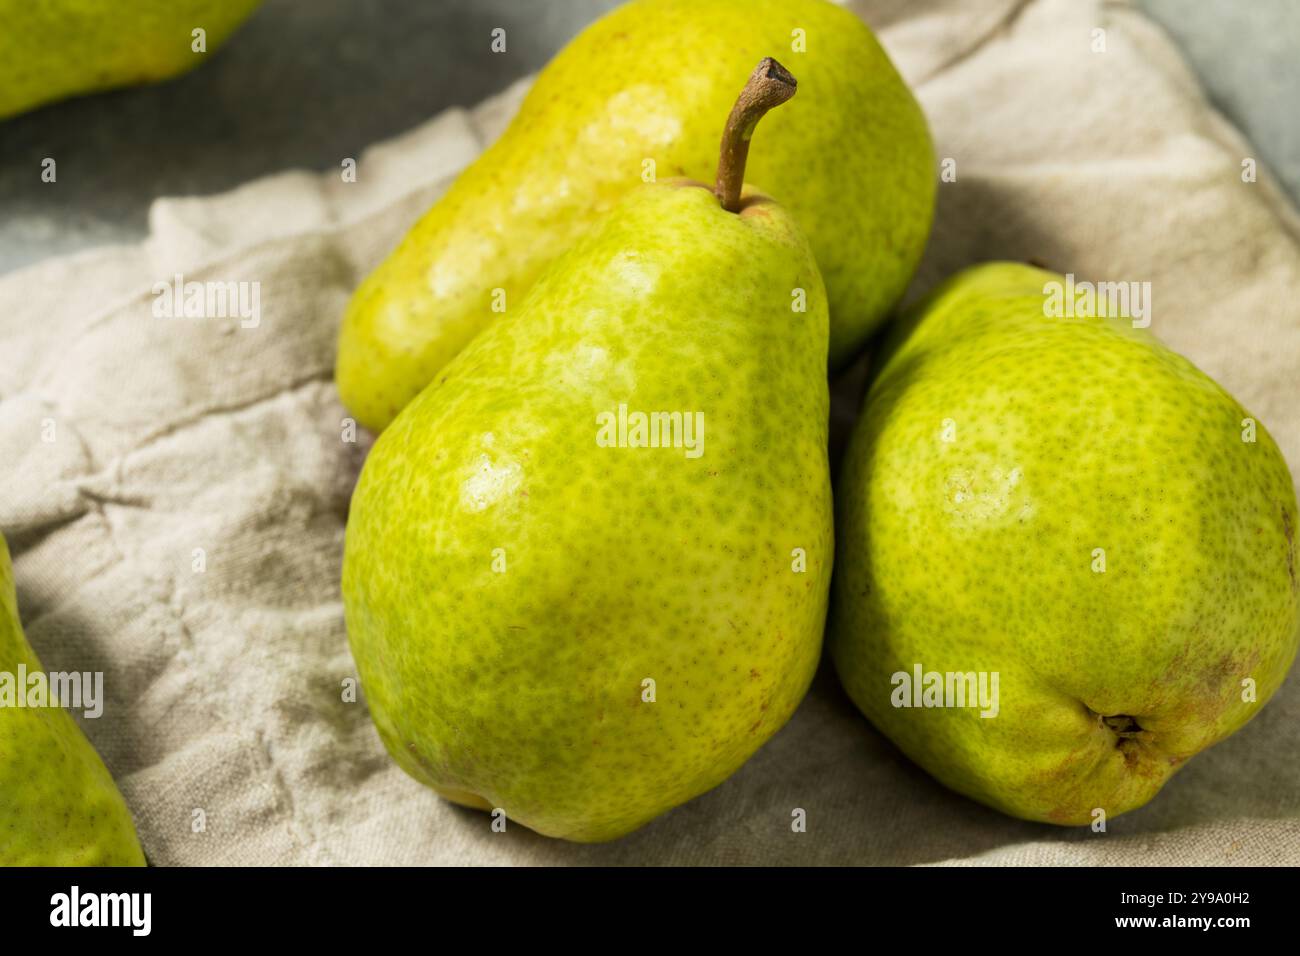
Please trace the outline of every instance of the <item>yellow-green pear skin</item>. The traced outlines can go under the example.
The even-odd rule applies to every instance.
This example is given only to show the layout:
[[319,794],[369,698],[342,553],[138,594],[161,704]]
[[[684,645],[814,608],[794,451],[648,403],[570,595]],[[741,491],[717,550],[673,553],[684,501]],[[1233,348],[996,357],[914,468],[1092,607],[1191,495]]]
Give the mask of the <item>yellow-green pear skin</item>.
[[775,56],[798,77],[801,95],[763,121],[746,178],[789,210],[811,243],[828,291],[831,315],[830,356],[836,366],[850,359],[904,291],[922,254],[932,220],[935,186],[933,149],[922,110],[867,26],[854,14],[823,0],[641,0],[622,6],[581,33],[542,71],[506,133],[468,168],[356,291],[342,322],[335,378],[344,404],[362,425],[380,431],[475,335],[516,305],[547,264],[645,178],[686,177],[712,183],[724,120],[744,79],[761,56]]
[[0,679],[6,686],[0,697],[0,866],[141,866],[146,865],[129,812],[105,766],[68,711],[58,706],[20,706],[15,684],[21,673],[30,676],[43,670],[22,631],[7,542],[0,536]]
[[[261,0],[0,0],[0,120],[67,97],[167,79],[194,68],[229,37],[257,7]],[[197,29],[205,31],[202,52],[195,50]]]
[[[742,214],[727,213],[705,187],[662,183],[640,187],[552,266],[520,304],[474,340],[380,436],[367,459],[352,501],[346,535],[343,593],[350,642],[374,721],[391,754],[407,772],[455,802],[495,810],[542,834],[585,842],[616,838],[722,782],[786,722],[805,693],[818,661],[833,557],[832,511],[827,456],[827,301],[812,254],[790,217],[773,201],[750,194]],[[635,430],[633,415],[668,412],[693,425],[678,447]],[[614,423],[622,405],[629,426],[623,434]]]
[[[1299,624],[1296,496],[1287,465],[1263,425],[1205,374],[1126,318],[1048,317],[1065,278],[1029,266],[992,262],[949,279],[899,330],[900,342],[880,368],[849,446],[836,490],[838,550],[828,646],[843,684],[862,712],[905,753],[950,788],[1016,817],[1065,825],[1091,824],[1144,805],[1187,760],[1245,725],[1280,686],[1296,653]],[[908,686],[918,667],[924,673],[999,676],[995,717],[982,714],[956,697],[924,692],[933,677]]]

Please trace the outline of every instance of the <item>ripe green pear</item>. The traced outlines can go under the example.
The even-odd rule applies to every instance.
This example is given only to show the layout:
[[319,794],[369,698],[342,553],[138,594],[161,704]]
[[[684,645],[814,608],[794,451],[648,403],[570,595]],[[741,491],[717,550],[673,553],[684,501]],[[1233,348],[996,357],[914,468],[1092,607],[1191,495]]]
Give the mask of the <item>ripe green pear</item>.
[[[0,696],[0,866],[143,866],[145,862],[127,807],[102,761],[67,710],[57,706],[12,706]],[[43,670],[22,632],[7,542],[0,535],[0,675],[12,693],[21,665],[28,676]]]
[[[258,0],[9,0],[0,1],[0,120],[66,97],[166,79],[192,69],[226,40],[259,4]],[[206,52],[195,52],[193,30],[204,29]]]
[[811,243],[828,290],[831,314],[830,357],[836,366],[849,360],[902,294],[920,259],[932,219],[935,188],[933,150],[922,111],[875,38],[856,15],[824,0],[638,0],[614,11],[584,31],[542,71],[507,132],[470,167],[357,290],[341,324],[336,379],[343,402],[361,424],[379,431],[480,331],[501,317],[493,305],[515,306],[552,259],[606,214],[619,198],[649,177],[711,180],[723,121],[736,95],[737,83],[763,55],[788,61],[804,93],[764,122],[763,141],[746,178],[787,207]]
[[[951,788],[1016,817],[1076,826],[1142,806],[1192,756],[1241,728],[1281,684],[1296,653],[1299,627],[1296,493],[1286,463],[1264,427],[1207,376],[1125,318],[1061,318],[1044,315],[1049,291],[1062,277],[1020,264],[997,263],[971,268],[947,282],[916,313],[872,384],[836,489],[838,554],[828,644],[840,677],[859,709],[910,757]],[[922,691],[894,675],[913,675],[926,672],[1000,676],[995,716],[983,717],[978,706],[913,707]]]
[[[504,813],[539,833],[584,842],[617,838],[725,780],[790,717],[809,685],[818,660],[833,554],[832,517],[827,456],[827,299],[812,253],[789,215],[772,200],[749,191],[735,214],[699,183],[676,181],[637,189],[546,271],[522,303],[478,336],[383,432],[368,457],[352,502],[346,536],[342,589],[351,646],[379,735],[402,768],[450,800]],[[636,416],[670,412],[678,422],[638,429]]]

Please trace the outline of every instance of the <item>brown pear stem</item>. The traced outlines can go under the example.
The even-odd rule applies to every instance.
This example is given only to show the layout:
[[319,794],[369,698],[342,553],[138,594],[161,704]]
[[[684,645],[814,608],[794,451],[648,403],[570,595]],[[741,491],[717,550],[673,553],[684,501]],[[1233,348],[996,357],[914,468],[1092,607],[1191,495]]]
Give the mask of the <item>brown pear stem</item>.
[[771,57],[766,57],[756,67],[738,98],[728,118],[722,138],[715,192],[724,209],[734,213],[739,211],[741,194],[750,141],[759,120],[771,109],[789,100],[795,94],[797,81],[784,67]]

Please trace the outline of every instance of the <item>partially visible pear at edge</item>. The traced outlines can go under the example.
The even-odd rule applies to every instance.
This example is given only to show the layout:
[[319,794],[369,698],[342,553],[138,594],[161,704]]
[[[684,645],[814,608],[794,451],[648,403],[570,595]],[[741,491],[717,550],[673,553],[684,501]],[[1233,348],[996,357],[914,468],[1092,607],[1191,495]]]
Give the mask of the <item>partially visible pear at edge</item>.
[[[0,866],[143,866],[145,862],[128,809],[105,766],[68,711],[59,706],[7,706],[0,702]],[[21,628],[7,542],[0,536],[0,670],[16,681],[21,664],[29,675],[43,670],[27,641]]]
[[[702,184],[677,180],[637,189],[549,269],[521,305],[484,331],[380,436],[365,464],[348,516],[342,590],[350,642],[376,727],[395,760],[411,775],[455,802],[494,810],[543,834],[584,842],[617,838],[724,781],[788,720],[808,688],[819,657],[833,550],[827,447],[827,306],[813,254],[788,214],[772,200],[749,190],[732,213]],[[678,415],[678,427],[652,425],[656,448],[632,415]],[[772,140],[761,130],[754,149]]]
[[[951,279],[915,312],[871,387],[836,488],[837,556],[828,645],[845,688],[866,716],[912,758],[949,787],[1017,817],[1060,824],[1086,824],[1142,806],[1189,759],[1250,721],[1281,684],[1295,655],[1300,624],[1296,496],[1286,464],[1266,429],[1210,378],[1126,319],[1048,317],[1044,305],[1062,277],[1027,266],[998,262],[973,268]],[[970,700],[982,679],[991,699],[992,675],[998,675],[997,702],[986,709]],[[919,672],[944,675],[944,688],[929,695],[911,679]]]
[[764,149],[756,151],[745,180],[780,201],[809,239],[825,282],[830,303],[830,362],[838,367],[851,359],[901,296],[919,261],[930,230],[935,194],[934,155],[923,112],[870,30],[855,14],[824,0],[641,0],[626,4],[580,33],[540,74],[508,130],[467,169],[357,290],[342,320],[335,377],[343,403],[362,425],[379,431],[478,333],[520,305],[526,291],[551,261],[644,180],[682,177],[711,182],[724,120],[736,94],[736,82],[764,55],[788,61],[803,92],[763,122]]
[[[228,38],[258,6],[261,0],[0,0],[0,120],[70,96],[159,81],[193,69]],[[197,52],[195,30],[202,30],[202,50]]]

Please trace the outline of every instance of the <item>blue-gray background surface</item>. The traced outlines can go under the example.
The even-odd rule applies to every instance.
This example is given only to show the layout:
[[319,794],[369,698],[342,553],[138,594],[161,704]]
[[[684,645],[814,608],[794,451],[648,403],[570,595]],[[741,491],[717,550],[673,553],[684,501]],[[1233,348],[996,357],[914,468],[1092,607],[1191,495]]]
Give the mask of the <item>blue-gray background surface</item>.
[[[0,124],[0,273],[55,254],[145,236],[149,203],[158,196],[218,193],[259,175],[293,168],[334,169],[344,156],[357,156],[370,144],[405,131],[452,105],[471,105],[540,67],[581,27],[618,4],[619,0],[268,0],[230,43],[199,69],[172,82],[67,101]],[[1296,123],[1300,67],[1300,2],[1295,0],[1138,0],[1138,5],[1164,26],[1184,52],[1216,104],[1242,129],[1294,197],[1300,198],[1300,124]],[[471,37],[487,38],[496,26],[507,29],[508,54],[496,55]],[[58,189],[39,181],[42,158],[58,158]]]

